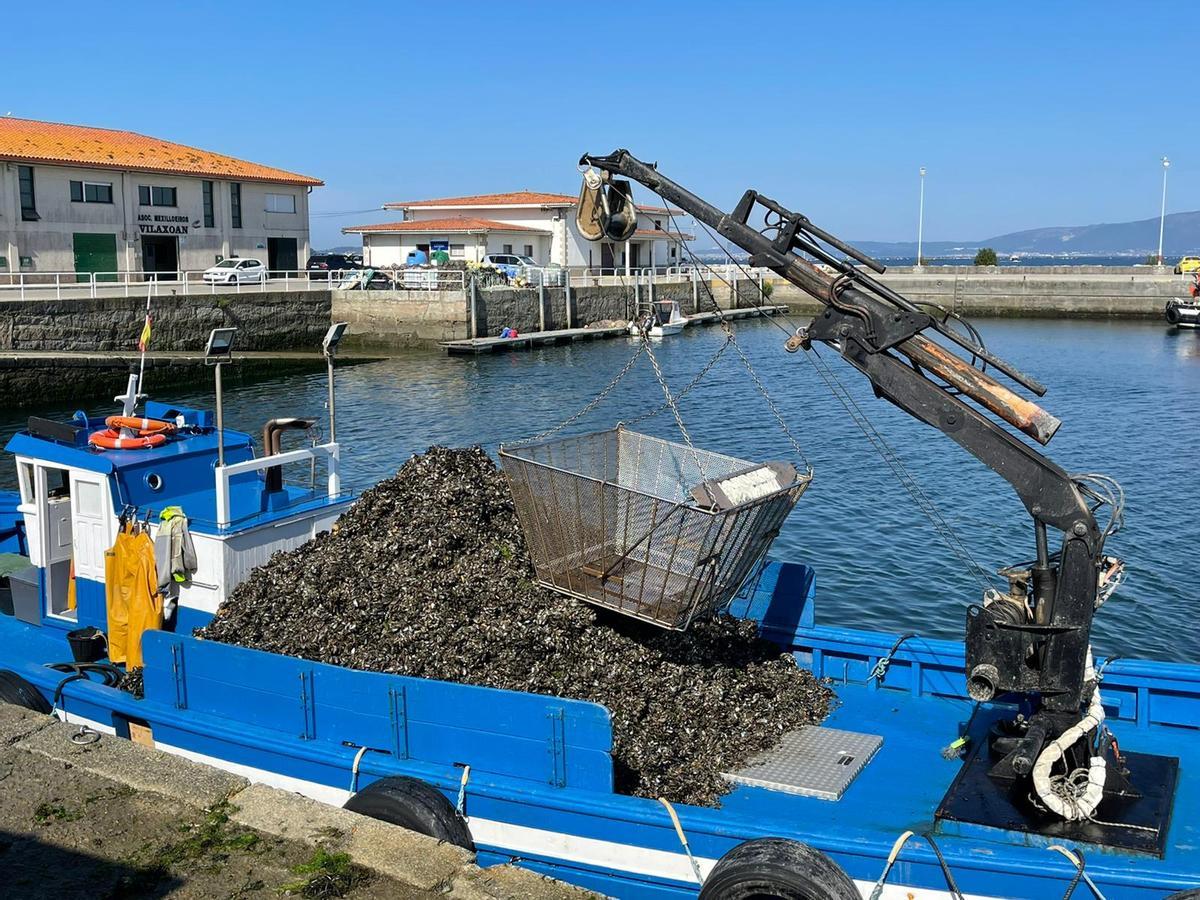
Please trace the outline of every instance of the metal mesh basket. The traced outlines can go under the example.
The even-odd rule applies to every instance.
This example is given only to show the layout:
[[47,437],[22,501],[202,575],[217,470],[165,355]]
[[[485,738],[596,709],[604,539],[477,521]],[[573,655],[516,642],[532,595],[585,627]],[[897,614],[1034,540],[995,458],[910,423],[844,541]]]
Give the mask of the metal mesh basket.
[[676,630],[684,630],[698,617],[709,615],[725,606],[767,550],[811,478],[787,464],[758,465],[619,428],[500,450],[501,465],[508,479],[540,584],[590,602]]

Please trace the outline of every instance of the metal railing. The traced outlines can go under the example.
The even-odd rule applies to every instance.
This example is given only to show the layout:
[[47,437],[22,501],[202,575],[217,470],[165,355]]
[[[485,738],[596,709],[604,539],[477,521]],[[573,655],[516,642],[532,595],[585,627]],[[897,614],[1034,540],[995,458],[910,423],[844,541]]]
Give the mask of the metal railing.
[[231,523],[230,481],[235,476],[308,460],[325,460],[327,464],[327,497],[334,500],[341,494],[340,465],[340,445],[332,442],[252,459],[214,468],[216,499],[216,523],[219,528],[228,527]]
[[401,268],[395,269],[309,270],[303,269],[277,270],[205,277],[205,270],[158,272],[39,272],[0,274],[0,299],[71,299],[121,296],[132,297],[258,292],[318,289],[356,289],[362,287],[361,280],[367,271],[374,272],[367,289],[444,290],[464,290],[468,274],[462,270]]

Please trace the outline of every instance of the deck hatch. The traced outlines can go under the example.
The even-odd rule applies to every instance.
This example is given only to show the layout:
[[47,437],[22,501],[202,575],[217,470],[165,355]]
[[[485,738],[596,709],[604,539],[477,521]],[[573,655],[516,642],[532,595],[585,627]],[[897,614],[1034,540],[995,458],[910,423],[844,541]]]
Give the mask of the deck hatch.
[[834,801],[839,800],[849,786],[882,746],[883,736],[817,726],[807,726],[786,734],[778,746],[752,758],[748,766],[736,772],[722,774],[726,779],[734,783]]

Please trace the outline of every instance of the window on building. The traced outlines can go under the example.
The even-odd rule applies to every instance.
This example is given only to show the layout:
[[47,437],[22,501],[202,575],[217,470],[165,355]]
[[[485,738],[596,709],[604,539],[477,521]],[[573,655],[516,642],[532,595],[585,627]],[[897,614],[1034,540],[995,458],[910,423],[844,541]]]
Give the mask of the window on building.
[[532,258],[534,249],[532,244],[525,244],[523,250],[524,248],[524,255]]
[[676,246],[672,244],[669,251],[669,255],[671,259],[675,259],[677,256],[677,250]]
[[233,228],[242,228],[241,195],[241,190],[240,183],[230,183],[230,202],[231,224]]
[[505,254],[513,254],[513,244],[502,244],[502,252]]
[[295,195],[289,194],[278,194],[268,193],[266,196],[266,211],[270,213],[296,213],[296,200]]
[[662,226],[661,219],[655,219],[654,222],[655,230],[662,230]]
[[213,182],[205,179],[202,183],[202,200],[203,226],[207,228],[211,228],[215,227],[215,220],[213,190]]
[[33,166],[18,166],[18,174],[21,209],[21,217],[23,221],[36,221],[41,219],[36,210]]
[[139,204],[143,206],[172,207],[177,207],[177,189],[174,187],[152,186],[141,185],[138,189],[139,199]]
[[449,254],[451,258],[463,258],[465,255],[465,244],[449,244]]
[[112,194],[112,184],[81,181],[70,181],[70,193],[72,202],[103,203],[109,204],[113,203]]

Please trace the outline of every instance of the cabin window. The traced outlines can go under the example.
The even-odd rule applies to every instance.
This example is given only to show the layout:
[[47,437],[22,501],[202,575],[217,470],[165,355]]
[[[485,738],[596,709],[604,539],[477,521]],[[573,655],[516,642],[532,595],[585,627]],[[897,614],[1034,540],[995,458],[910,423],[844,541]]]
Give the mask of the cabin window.
[[76,508],[79,514],[98,517],[102,515],[101,492],[100,483],[80,480],[76,484],[76,492],[75,496]]
[[148,473],[145,477],[145,483],[150,490],[157,492],[161,490],[163,486],[163,479],[158,473]]
[[31,504],[35,502],[36,498],[36,482],[34,476],[34,468],[32,463],[21,463],[18,468],[20,494],[22,502],[26,504]]

